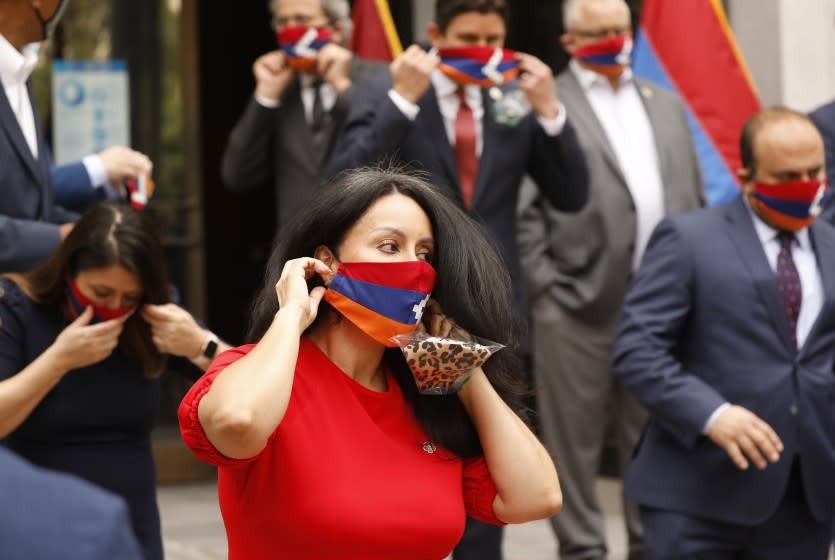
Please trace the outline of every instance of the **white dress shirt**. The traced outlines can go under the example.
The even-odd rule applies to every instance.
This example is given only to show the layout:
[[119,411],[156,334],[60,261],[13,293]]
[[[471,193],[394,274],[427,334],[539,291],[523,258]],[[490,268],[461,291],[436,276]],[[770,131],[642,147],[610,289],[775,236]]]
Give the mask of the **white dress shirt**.
[[[456,134],[455,129],[457,116],[461,101],[458,93],[459,85],[437,69],[431,76],[432,86],[435,90],[446,133],[451,146],[455,145]],[[475,85],[466,85],[465,90],[465,97],[468,105],[472,111],[476,126],[477,141],[476,146],[477,155],[480,156],[483,150],[483,129],[484,107],[481,88]],[[537,120],[548,136],[556,136],[561,133],[567,120],[565,108],[560,104],[558,116],[551,120],[537,115]],[[408,119],[414,121],[420,112],[420,107],[404,98],[392,88],[388,93],[390,99]]]
[[[38,62],[39,43],[33,43],[25,46],[22,52],[17,51],[0,33],[0,78],[7,98],[33,157],[37,160],[39,156],[37,138],[37,131],[33,109],[28,92],[27,82]],[[84,157],[83,163],[94,189],[108,186],[107,172],[101,159],[98,155],[94,154]]]
[[0,78],[7,98],[28,146],[34,158],[39,158],[35,119],[28,91],[27,82],[37,63],[38,58],[36,50],[24,48],[24,53],[20,52],[0,34]]
[[[315,77],[306,73],[299,73],[300,89],[300,93],[304,109],[306,122],[311,125],[313,121],[313,109],[315,97],[314,86]],[[338,95],[335,89],[328,83],[323,81],[320,86],[319,93],[324,111],[329,112],[332,110],[336,103]],[[276,108],[280,105],[279,101],[270,100],[256,95],[255,98],[260,105],[267,108]]]
[[[802,348],[823,306],[824,298],[822,283],[810,237],[807,227],[795,232],[795,240],[792,245],[792,257],[799,276],[801,287],[801,305],[796,327],[796,335],[798,348]],[[781,246],[778,237],[778,231],[764,222],[748,206],[757,235],[761,243],[770,267],[776,274],[778,257]],[[731,403],[725,403],[716,409],[708,419],[704,426],[703,433],[707,433],[719,415]]]
[[103,188],[109,186],[107,171],[101,158],[96,154],[91,154],[83,158],[82,162],[86,170],[93,188]]
[[613,90],[607,78],[583,67],[575,60],[571,60],[570,68],[578,80],[614,151],[635,206],[636,218],[635,246],[632,262],[633,271],[637,270],[649,239],[655,227],[665,214],[664,193],[654,133],[639,92],[634,82],[632,71],[627,67],[620,79],[620,86],[617,91]]
[[[823,289],[815,255],[807,227],[795,232],[795,240],[792,246],[792,257],[800,279],[802,294],[801,305],[796,327],[796,333],[798,348],[802,348],[823,306]],[[780,242],[777,237],[778,231],[765,223],[751,210],[756,232],[762,244],[771,269],[776,273],[778,256],[780,249]]]

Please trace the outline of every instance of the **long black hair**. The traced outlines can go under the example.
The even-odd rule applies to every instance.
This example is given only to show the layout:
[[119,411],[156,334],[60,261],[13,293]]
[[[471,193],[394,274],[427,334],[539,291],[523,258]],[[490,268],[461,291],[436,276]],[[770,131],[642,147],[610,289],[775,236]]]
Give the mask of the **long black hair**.
[[[87,210],[55,252],[37,268],[21,277],[22,289],[36,302],[54,307],[70,320],[65,291],[67,277],[75,278],[82,271],[120,265],[135,275],[142,286],[142,296],[139,304],[162,304],[170,302],[170,293],[163,249],[152,222],[125,202],[100,202]],[[153,378],[162,375],[166,365],[166,355],[159,352],[153,342],[149,326],[137,312],[126,321],[118,346],[128,357],[142,362],[144,377]]]
[[[263,337],[278,310],[275,288],[285,262],[297,258],[313,256],[316,248],[323,245],[336,250],[350,229],[375,201],[384,196],[396,193],[412,198],[426,213],[432,226],[435,248],[433,264],[438,274],[432,297],[438,301],[444,312],[472,334],[512,347],[515,342],[510,277],[498,252],[478,225],[437,189],[416,175],[403,173],[396,169],[362,169],[345,173],[319,191],[314,201],[280,232],[269,261],[263,289],[253,302],[249,334],[249,342],[257,342]],[[399,349],[386,349],[384,359],[389,366],[422,427],[438,443],[462,457],[476,456],[482,452],[477,433],[468,415],[464,412],[457,396],[424,396],[419,394],[410,371]],[[521,365],[509,349],[497,353],[485,365],[484,370],[496,390],[513,409],[520,413]],[[320,305],[319,319],[334,309],[323,301]],[[308,282],[309,288],[323,284],[318,275]]]

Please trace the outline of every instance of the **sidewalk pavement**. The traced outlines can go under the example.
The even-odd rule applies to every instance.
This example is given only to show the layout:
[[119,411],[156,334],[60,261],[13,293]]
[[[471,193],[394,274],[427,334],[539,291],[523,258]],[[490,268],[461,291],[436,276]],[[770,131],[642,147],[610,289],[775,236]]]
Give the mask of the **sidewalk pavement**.
[[[163,486],[158,489],[165,554],[166,560],[225,560],[227,555],[225,534],[217,503],[216,485],[210,484]],[[522,525],[510,526],[505,530],[504,555],[506,560],[557,560],[556,542],[549,524],[545,520]],[[609,560],[625,560],[626,535],[621,516],[620,493],[620,484],[607,479],[600,479],[597,483],[605,513],[607,536],[611,552]]]

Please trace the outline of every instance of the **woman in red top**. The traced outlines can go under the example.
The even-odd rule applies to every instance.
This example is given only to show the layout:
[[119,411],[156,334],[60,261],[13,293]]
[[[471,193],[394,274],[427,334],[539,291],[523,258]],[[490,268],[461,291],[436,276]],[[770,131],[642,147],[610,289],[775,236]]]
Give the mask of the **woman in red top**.
[[[270,261],[265,288],[255,303],[250,336],[257,343],[223,353],[185,397],[179,412],[182,436],[198,457],[219,466],[219,498],[228,538],[230,560],[278,559],[441,560],[452,550],[462,534],[466,514],[490,523],[519,523],[554,515],[562,506],[556,470],[547,452],[510,406],[516,362],[510,351],[500,352],[476,370],[458,395],[422,396],[400,351],[384,335],[388,319],[368,322],[362,302],[391,318],[399,295],[412,286],[419,293],[434,281],[433,299],[421,321],[424,301],[414,306],[416,326],[445,337],[455,324],[478,336],[510,345],[513,329],[508,276],[499,257],[473,221],[434,188],[420,179],[390,171],[364,170],[348,174],[317,195],[317,201],[285,229]],[[373,286],[374,301],[345,301],[326,293],[325,287],[359,269],[391,279],[394,288]]]

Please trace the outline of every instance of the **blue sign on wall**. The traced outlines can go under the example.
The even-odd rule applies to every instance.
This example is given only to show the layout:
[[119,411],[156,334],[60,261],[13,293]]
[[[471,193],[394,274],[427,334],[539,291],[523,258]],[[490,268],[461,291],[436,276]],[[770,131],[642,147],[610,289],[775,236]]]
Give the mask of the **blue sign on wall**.
[[53,145],[56,163],[61,164],[76,161],[89,154],[98,152],[112,145],[130,146],[129,80],[126,60],[100,61],[75,61],[55,60],[53,64],[53,118],[54,124]]

